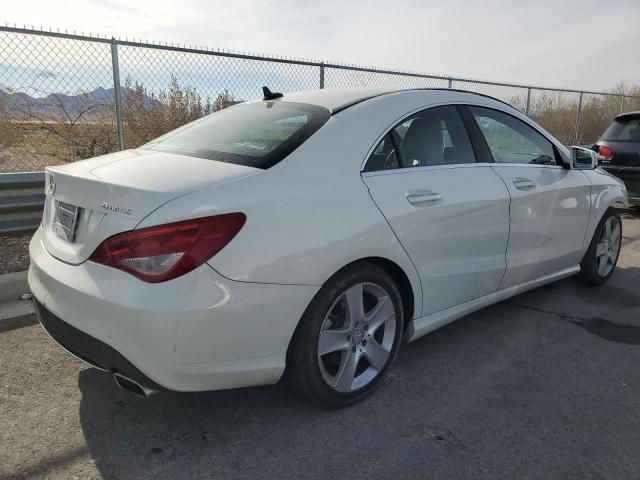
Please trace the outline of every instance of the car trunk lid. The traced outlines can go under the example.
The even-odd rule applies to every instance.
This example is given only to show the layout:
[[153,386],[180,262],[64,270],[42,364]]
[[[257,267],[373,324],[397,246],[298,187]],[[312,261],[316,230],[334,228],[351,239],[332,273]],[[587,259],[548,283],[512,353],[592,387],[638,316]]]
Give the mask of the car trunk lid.
[[104,239],[117,233],[133,229],[139,222],[153,211],[169,201],[206,186],[217,185],[258,173],[263,170],[244,166],[187,156],[141,149],[125,151],[71,164],[47,168],[45,189],[46,197],[42,226],[44,234],[43,241],[47,250],[55,257],[67,263],[76,264],[84,262]]

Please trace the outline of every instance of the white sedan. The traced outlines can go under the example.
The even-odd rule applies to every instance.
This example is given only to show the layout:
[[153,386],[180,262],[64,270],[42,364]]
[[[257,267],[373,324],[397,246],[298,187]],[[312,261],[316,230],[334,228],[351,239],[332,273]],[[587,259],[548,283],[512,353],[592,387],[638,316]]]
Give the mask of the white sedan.
[[119,386],[145,397],[159,390],[200,391],[276,383],[283,375],[302,396],[327,404],[343,406],[370,394],[388,370],[403,340],[411,341],[469,313],[532,288],[578,273],[590,284],[602,284],[613,274],[621,244],[621,219],[613,206],[628,204],[624,184],[596,166],[595,153],[575,147],[569,150],[534,122],[504,102],[475,93],[434,89],[402,90],[332,89],[277,95],[265,88],[265,98],[230,107],[167,134],[140,148],[46,169],[46,207],[41,225],[31,242],[29,280],[40,322],[53,339],[75,356],[114,375]]

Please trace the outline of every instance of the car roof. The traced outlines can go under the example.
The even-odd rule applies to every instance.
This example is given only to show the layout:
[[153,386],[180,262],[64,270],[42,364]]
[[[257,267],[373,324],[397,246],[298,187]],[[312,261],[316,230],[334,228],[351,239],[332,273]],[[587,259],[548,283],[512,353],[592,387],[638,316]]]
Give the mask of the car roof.
[[513,108],[512,106],[501,100],[479,93],[462,90],[443,88],[407,88],[403,89],[381,88],[328,88],[326,89],[320,89],[287,93],[277,100],[288,102],[308,103],[321,106],[329,110],[334,114],[351,106],[369,99],[392,93],[405,92],[420,90],[429,91],[444,91],[468,94],[471,96],[480,96],[494,100]]
[[630,117],[640,117],[640,111],[633,111],[631,112],[627,112],[620,114],[615,117],[615,119],[618,119]]
[[334,113],[356,103],[378,96],[398,91],[396,89],[356,88],[327,88],[325,89],[319,89],[286,93],[281,97],[281,101],[305,103],[317,105],[324,107]]

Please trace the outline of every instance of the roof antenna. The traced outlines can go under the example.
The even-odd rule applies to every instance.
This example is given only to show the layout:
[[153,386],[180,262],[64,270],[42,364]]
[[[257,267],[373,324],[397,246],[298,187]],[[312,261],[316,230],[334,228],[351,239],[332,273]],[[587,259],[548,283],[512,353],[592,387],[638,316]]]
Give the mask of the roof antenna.
[[269,88],[267,86],[263,86],[262,88],[264,97],[263,100],[272,100],[283,97],[283,94],[278,92],[271,92]]

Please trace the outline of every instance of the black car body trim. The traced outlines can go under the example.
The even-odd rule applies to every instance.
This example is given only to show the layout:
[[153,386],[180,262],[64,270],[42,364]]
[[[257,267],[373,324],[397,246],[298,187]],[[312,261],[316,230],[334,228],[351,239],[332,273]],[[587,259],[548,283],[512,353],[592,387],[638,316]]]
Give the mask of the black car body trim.
[[43,304],[34,299],[35,313],[40,323],[49,336],[63,348],[74,356],[98,369],[114,373],[119,373],[139,383],[157,390],[166,390],[147,377],[121,354],[112,347],[72,326],[61,319],[48,310]]

